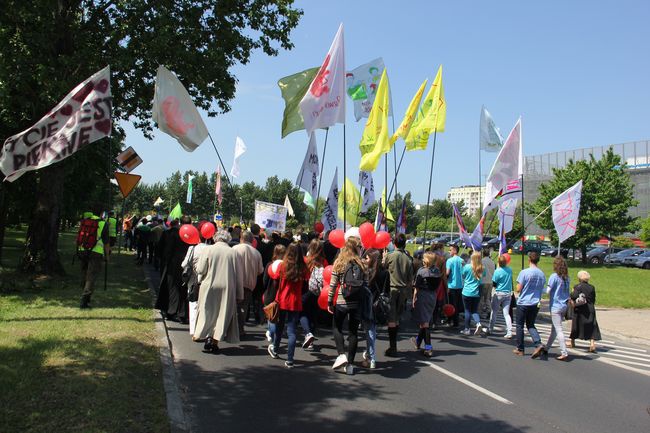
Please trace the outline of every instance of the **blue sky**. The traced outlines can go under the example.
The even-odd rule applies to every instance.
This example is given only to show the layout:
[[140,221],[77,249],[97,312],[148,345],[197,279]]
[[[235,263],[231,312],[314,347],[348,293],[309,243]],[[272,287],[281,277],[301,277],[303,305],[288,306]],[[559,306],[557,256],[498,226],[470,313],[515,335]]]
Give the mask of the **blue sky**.
[[[234,68],[239,81],[231,113],[205,120],[229,171],[231,167],[236,135],[243,137],[249,151],[240,158],[241,175],[235,182],[253,181],[261,185],[273,174],[295,181],[309,141],[305,131],[297,131],[281,140],[280,129],[284,105],[276,80],[321,63],[341,22],[345,29],[346,68],[350,70],[377,57],[383,57],[389,77],[397,126],[410,100],[425,77],[432,81],[439,65],[443,65],[447,115],[446,132],[438,134],[431,198],[443,198],[450,187],[478,183],[478,129],[481,104],[485,104],[505,137],[521,114],[525,155],[650,139],[650,1],[549,1],[539,2],[507,1],[335,1],[317,2],[304,0],[296,3],[305,13],[291,38],[296,47],[273,58],[257,52],[248,65]],[[148,183],[163,180],[175,170],[215,171],[217,162],[214,150],[207,140],[193,153],[184,152],[174,140],[157,130],[153,142],[144,138],[139,132],[127,126],[127,142],[143,157],[144,163],[134,171]],[[417,204],[426,202],[432,142],[426,151],[407,152],[398,180],[399,192],[411,191]],[[338,125],[330,129],[321,194],[326,196],[335,168],[339,166],[339,186],[343,181],[343,126]],[[346,133],[348,177],[356,182],[360,155],[358,146],[365,121],[354,122],[353,107],[348,98]],[[483,180],[497,154],[482,153]],[[375,173],[375,185],[384,185],[383,161]],[[326,133],[319,131],[317,137],[320,154]],[[389,175],[392,182],[393,160],[389,158]],[[404,145],[401,140],[395,144],[400,153]]]

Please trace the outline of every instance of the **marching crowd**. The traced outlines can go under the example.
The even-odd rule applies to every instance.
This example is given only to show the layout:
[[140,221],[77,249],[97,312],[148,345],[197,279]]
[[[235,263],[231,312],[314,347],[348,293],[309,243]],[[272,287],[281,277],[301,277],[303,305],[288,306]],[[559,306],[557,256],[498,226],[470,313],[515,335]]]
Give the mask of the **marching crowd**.
[[[528,253],[528,266],[514,279],[508,254],[498,255],[496,267],[487,251],[475,251],[461,257],[457,246],[451,245],[447,254],[439,243],[411,255],[406,249],[406,236],[398,233],[386,249],[363,248],[358,227],[347,229],[342,248],[334,247],[327,233],[273,233],[269,236],[256,224],[244,231],[238,225],[224,230],[207,221],[199,225],[196,239],[188,241],[186,228],[193,224],[188,216],[166,223],[155,217],[124,219],[123,227],[127,249],[136,248],[136,264],[151,263],[162,273],[156,304],[166,319],[188,324],[192,340],[203,343],[203,352],[219,353],[219,342],[237,343],[247,335],[245,325],[251,313],[257,325],[266,322],[269,356],[277,360],[286,330],[286,367],[294,368],[294,356],[300,327],[302,331],[301,347],[305,350],[313,350],[317,325],[331,321],[334,340],[338,354],[331,367],[353,375],[360,331],[366,340],[361,365],[373,369],[377,364],[377,325],[387,325],[388,345],[383,355],[397,357],[397,342],[404,311],[408,307],[418,332],[410,341],[426,358],[434,355],[430,329],[445,322],[449,328],[458,328],[463,313],[462,335],[495,334],[498,311],[505,319],[505,339],[512,339],[512,316],[515,309],[515,355],[524,356],[524,333],[527,329],[535,347],[531,358],[545,357],[555,340],[559,340],[560,352],[555,359],[568,360],[567,342],[562,327],[562,320],[572,319],[569,347],[573,347],[575,339],[591,340],[589,351],[593,352],[600,334],[595,315],[596,292],[586,271],[577,272],[578,284],[571,289],[565,260],[558,256],[553,261],[553,273],[547,278],[538,266],[539,254]],[[552,329],[547,342],[542,342],[535,325],[544,291],[548,294]],[[97,242],[106,242],[108,238],[104,225],[97,230]],[[84,284],[84,296],[92,294],[92,284]],[[82,261],[82,273],[88,273],[88,261]],[[343,331],[347,322],[347,349]]]

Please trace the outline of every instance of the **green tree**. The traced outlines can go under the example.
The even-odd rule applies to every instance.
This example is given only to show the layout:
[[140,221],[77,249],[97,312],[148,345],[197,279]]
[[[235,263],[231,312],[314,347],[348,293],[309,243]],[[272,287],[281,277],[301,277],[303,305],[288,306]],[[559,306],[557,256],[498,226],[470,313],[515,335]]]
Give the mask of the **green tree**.
[[[268,55],[277,55],[279,49],[293,48],[288,35],[297,25],[302,12],[293,8],[293,0],[251,0],[233,1],[205,0],[155,1],[127,0],[118,2],[99,0],[8,0],[3,2],[0,22],[0,136],[7,137],[32,125],[78,83],[108,64],[112,69],[113,119],[132,123],[150,137],[152,132],[151,103],[154,75],[158,65],[165,65],[176,72],[197,105],[212,116],[229,111],[229,102],[235,95],[236,78],[231,71],[235,65],[248,63],[253,52],[259,49]],[[110,161],[118,150],[118,142],[111,147],[97,142],[80,154],[38,172],[23,176],[15,188],[27,190],[34,184],[34,194],[21,196],[32,197],[30,222],[23,265],[25,269],[46,274],[63,273],[58,254],[58,232],[66,191],[66,179],[72,159],[83,159],[75,178],[96,187],[106,182],[104,197],[110,197],[108,180],[112,167],[102,172],[95,171],[102,163],[92,164],[89,160]],[[16,197],[4,191],[0,196],[0,222],[4,221],[9,210],[8,200]]]
[[[626,164],[610,148],[598,161],[591,154],[589,160],[575,162],[571,159],[565,168],[553,170],[554,178],[540,186],[538,199],[526,207],[530,214],[537,215],[547,207],[552,199],[582,179],[583,185],[580,212],[575,235],[565,241],[563,245],[569,248],[581,248],[583,260],[586,261],[586,247],[604,235],[613,236],[637,230],[636,219],[628,214],[628,209],[638,203],[633,197],[633,189],[629,175],[625,170]],[[552,236],[557,242],[557,237],[551,217],[551,211],[546,211],[537,220],[539,227],[551,231]]]
[[648,217],[644,219],[641,228],[641,240],[643,240],[646,244],[646,246],[650,247],[650,215],[648,215]]

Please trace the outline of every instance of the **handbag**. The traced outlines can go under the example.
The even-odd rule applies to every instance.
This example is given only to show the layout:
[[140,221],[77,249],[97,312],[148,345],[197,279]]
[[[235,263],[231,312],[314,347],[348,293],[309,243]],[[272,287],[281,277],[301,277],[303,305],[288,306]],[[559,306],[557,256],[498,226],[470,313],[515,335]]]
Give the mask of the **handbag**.
[[584,293],[580,293],[578,297],[575,300],[575,306],[578,307],[584,305],[586,305],[588,301]]
[[[277,289],[275,299],[263,308],[264,315],[270,323],[277,323],[279,316],[279,304],[277,301],[277,295],[279,291]],[[277,280],[274,280],[273,283],[274,285],[278,284]]]

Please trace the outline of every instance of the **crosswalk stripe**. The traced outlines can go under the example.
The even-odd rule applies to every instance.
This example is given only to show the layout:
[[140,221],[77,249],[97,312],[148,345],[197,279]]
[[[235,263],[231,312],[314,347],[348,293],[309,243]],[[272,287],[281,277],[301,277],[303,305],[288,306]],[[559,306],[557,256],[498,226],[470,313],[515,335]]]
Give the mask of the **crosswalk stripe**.
[[616,362],[639,366],[643,367],[650,368],[650,364],[644,363],[639,363],[637,362],[620,359],[617,359]]

